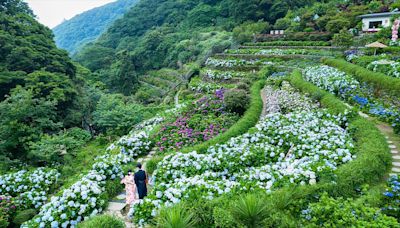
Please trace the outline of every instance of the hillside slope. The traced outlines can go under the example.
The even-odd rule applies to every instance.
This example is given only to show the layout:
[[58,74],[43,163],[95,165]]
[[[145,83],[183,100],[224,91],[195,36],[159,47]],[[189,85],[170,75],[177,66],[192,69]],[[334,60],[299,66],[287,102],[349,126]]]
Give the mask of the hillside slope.
[[94,40],[105,31],[106,28],[130,9],[130,7],[137,3],[138,0],[118,0],[118,1],[99,7],[90,10],[76,16],[69,20],[65,21],[53,29],[57,46],[68,51],[73,55],[79,47]]

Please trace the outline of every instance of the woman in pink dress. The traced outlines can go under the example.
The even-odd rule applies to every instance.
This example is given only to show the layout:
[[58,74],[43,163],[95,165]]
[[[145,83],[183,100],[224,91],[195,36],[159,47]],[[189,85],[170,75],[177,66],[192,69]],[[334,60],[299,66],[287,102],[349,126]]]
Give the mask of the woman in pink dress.
[[133,174],[131,170],[129,170],[127,175],[121,180],[121,184],[125,184],[126,196],[126,203],[130,205],[134,203],[134,202],[138,200],[137,193],[136,184],[135,186],[134,178]]

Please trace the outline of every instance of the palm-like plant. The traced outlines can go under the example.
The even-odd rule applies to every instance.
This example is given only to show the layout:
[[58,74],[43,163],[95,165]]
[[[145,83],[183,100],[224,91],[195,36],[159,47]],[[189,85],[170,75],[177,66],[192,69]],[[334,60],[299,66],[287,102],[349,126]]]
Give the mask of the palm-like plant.
[[156,226],[154,227],[165,228],[190,228],[194,227],[196,223],[194,217],[194,215],[190,212],[188,210],[183,204],[177,204],[177,205],[167,208],[163,208],[160,212],[156,219]]
[[232,211],[233,218],[238,222],[249,228],[264,227],[264,221],[268,215],[268,211],[267,207],[261,197],[255,194],[249,194],[241,197],[233,204]]

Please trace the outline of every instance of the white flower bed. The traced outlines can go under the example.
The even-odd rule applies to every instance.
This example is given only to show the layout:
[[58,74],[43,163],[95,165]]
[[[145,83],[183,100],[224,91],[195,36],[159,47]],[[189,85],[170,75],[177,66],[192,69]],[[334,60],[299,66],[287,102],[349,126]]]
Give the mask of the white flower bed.
[[228,80],[235,77],[244,77],[245,75],[246,74],[242,72],[226,71],[221,71],[208,69],[208,70],[205,71],[205,76],[210,79],[215,80]]
[[308,97],[298,92],[292,87],[291,87],[289,83],[284,80],[280,89],[275,89],[271,86],[266,86],[265,90],[266,103],[266,107],[267,113],[278,113],[276,112],[286,113],[294,111],[308,110],[310,111],[318,108],[320,106],[315,103]]
[[260,64],[263,65],[271,65],[274,63],[266,61],[263,62],[259,60],[254,60],[234,59],[222,59],[212,58],[208,58],[205,64],[208,66],[219,67],[230,68],[239,66],[252,65]]
[[345,94],[349,91],[356,89],[360,86],[359,82],[349,75],[332,67],[327,66],[317,66],[309,67],[304,70],[304,78],[308,81],[325,90],[338,95]]
[[377,72],[385,73],[385,74],[396,78],[400,78],[400,62],[393,61],[391,60],[384,59],[380,60],[374,61],[369,64],[368,63],[367,69]]
[[190,86],[189,86],[191,90],[199,93],[204,92],[206,93],[213,92],[219,89],[223,88],[222,85],[213,83],[201,82],[200,83],[190,84]]
[[156,184],[148,199],[132,207],[130,214],[134,216],[136,222],[142,223],[154,216],[161,205],[172,205],[183,199],[193,197],[203,197],[207,199],[211,199],[226,192],[237,191],[259,188],[269,191],[287,184],[313,184],[317,182],[320,174],[332,172],[340,165],[353,159],[351,152],[353,148],[352,141],[346,130],[341,127],[346,125],[346,116],[333,116],[327,113],[311,111],[289,113],[285,115],[278,113],[268,115],[257,125],[256,129],[239,137],[233,138],[225,144],[215,146],[208,149],[206,155],[193,152],[187,154],[179,153],[165,157],[159,164],[155,174]]
[[43,203],[47,201],[47,197],[50,192],[52,186],[57,180],[60,175],[57,170],[53,169],[43,168],[38,168],[37,170],[31,171],[22,170],[18,172],[1,176],[0,177],[0,195],[8,195],[13,196],[17,198],[17,203],[21,205],[21,207],[28,208],[32,207],[37,208],[44,204]]

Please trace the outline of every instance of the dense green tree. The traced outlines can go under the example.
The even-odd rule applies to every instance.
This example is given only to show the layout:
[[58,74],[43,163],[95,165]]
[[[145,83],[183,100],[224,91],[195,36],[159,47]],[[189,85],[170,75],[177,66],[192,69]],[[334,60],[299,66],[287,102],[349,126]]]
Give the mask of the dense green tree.
[[144,111],[143,106],[137,104],[131,101],[126,100],[123,95],[115,94],[104,94],[100,99],[97,105],[96,110],[93,115],[94,122],[96,127],[100,132],[120,135],[125,134],[129,131],[134,124],[138,123],[144,119],[148,114]]
[[47,100],[43,98],[36,98],[33,91],[25,89],[21,87],[17,87],[12,92],[10,96],[0,103],[0,154],[7,155],[12,158],[25,158],[28,147],[28,143],[32,141],[37,141],[42,133],[50,133],[57,132],[62,125],[57,119],[56,106],[55,102]]

